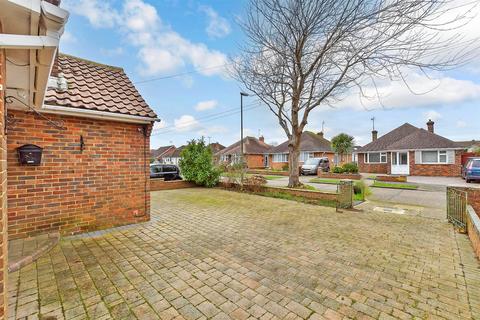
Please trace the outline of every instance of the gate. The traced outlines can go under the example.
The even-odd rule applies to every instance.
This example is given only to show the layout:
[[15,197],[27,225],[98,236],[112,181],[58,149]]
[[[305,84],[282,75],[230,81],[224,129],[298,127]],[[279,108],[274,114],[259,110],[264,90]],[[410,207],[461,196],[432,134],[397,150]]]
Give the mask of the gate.
[[456,227],[463,231],[466,231],[467,207],[467,192],[463,190],[458,189],[454,187],[447,187],[447,217],[448,221],[452,223]]

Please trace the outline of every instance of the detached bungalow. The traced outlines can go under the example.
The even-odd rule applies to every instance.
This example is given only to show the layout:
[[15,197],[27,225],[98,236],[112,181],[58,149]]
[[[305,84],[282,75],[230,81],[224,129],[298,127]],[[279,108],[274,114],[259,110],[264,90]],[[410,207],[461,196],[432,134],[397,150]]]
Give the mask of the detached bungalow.
[[159,164],[160,163],[170,164],[171,158],[171,157],[176,149],[174,145],[169,145],[171,146],[164,146],[160,147],[157,149],[151,150],[151,157],[156,160]]
[[359,168],[360,172],[371,173],[405,175],[436,176],[459,176],[461,173],[461,156],[465,147],[459,147],[457,143],[434,133],[434,121],[427,121],[427,130],[415,127],[408,122],[377,139],[378,131],[372,131],[372,142],[357,150]]
[[[271,146],[265,143],[263,135],[258,139],[254,137],[247,136],[243,140],[245,160],[248,168],[252,169],[257,168],[264,168],[268,167],[269,163],[269,151]],[[218,158],[220,162],[231,164],[234,163],[239,163],[241,158],[241,145],[239,141],[225,148],[216,154],[215,153],[215,158]]]
[[[309,158],[328,157],[332,166],[336,163],[338,159],[331,147],[331,142],[324,138],[323,132],[316,133],[308,131],[302,133],[300,145],[300,155],[299,160],[301,164]],[[279,145],[271,148],[269,157],[270,163],[270,167],[274,169],[282,169],[288,165],[288,157],[289,153],[288,146],[288,140]],[[346,155],[344,160],[348,162],[351,158],[351,155]]]

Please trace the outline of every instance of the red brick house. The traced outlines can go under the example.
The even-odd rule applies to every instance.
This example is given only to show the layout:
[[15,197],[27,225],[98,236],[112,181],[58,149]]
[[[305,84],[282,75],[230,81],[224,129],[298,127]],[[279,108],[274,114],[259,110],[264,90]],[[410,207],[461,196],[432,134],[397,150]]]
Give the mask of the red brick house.
[[160,147],[157,149],[151,150],[151,158],[156,161],[156,162],[169,164],[171,160],[171,158],[176,149],[174,145],[169,145],[171,146],[164,146]]
[[461,158],[464,148],[459,146],[455,142],[434,133],[434,122],[430,120],[427,124],[427,130],[415,127],[408,122],[377,139],[377,131],[372,131],[372,142],[360,148],[356,151],[360,172],[369,173],[404,175],[437,176],[460,176],[461,172]]
[[[323,132],[316,133],[308,131],[302,133],[300,144],[300,158],[299,156],[300,165],[309,158],[328,157],[332,166],[336,159],[335,154],[331,147],[331,142],[324,138]],[[289,153],[288,146],[288,140],[279,145],[274,147],[269,150],[269,167],[276,169],[283,169],[288,167],[288,157]]]
[[[145,102],[121,68],[104,65],[59,53],[52,69],[52,73],[46,93],[44,104],[35,112],[20,103],[8,104],[10,121],[7,126],[8,178],[8,229],[10,238],[19,238],[46,232],[58,231],[62,234],[71,234],[149,220],[149,144],[151,127],[157,116]],[[29,144],[43,148],[41,164],[37,166],[26,166],[19,163],[18,148]]]
[[[268,152],[271,146],[265,143],[263,135],[258,139],[254,137],[248,136],[243,139],[245,161],[248,168],[253,169],[264,168],[268,167],[269,159],[268,160],[269,155]],[[220,163],[239,163],[241,159],[241,147],[240,140],[215,154],[214,157],[218,159]]]

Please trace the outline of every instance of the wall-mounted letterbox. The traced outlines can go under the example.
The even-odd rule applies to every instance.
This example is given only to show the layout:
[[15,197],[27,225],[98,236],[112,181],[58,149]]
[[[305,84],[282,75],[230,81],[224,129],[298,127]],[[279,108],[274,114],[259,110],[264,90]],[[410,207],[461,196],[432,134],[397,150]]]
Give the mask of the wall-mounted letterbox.
[[19,159],[19,163],[22,165],[27,165],[36,166],[41,164],[42,150],[44,150],[40,147],[32,144],[27,144],[17,148],[17,150]]

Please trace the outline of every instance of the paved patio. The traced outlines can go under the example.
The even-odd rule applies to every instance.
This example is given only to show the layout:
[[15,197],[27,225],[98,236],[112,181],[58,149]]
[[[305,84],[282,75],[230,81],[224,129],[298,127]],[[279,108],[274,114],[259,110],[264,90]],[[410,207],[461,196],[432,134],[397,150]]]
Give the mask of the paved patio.
[[443,221],[415,216],[368,212],[350,212],[336,213],[333,209],[219,190],[185,189],[152,193],[152,222],[119,230],[62,240],[59,245],[34,263],[9,275],[10,319],[34,319],[54,316],[58,319],[344,319],[472,319],[480,316],[480,267],[465,236],[454,233],[452,227]]

